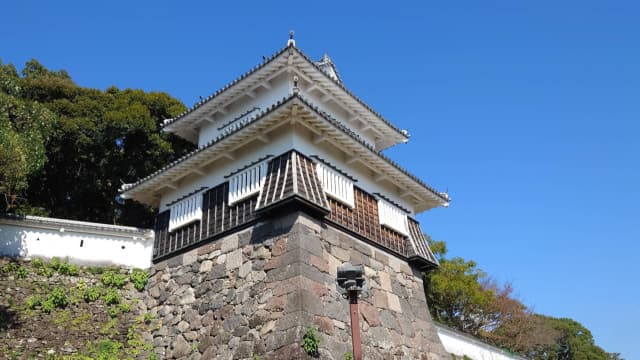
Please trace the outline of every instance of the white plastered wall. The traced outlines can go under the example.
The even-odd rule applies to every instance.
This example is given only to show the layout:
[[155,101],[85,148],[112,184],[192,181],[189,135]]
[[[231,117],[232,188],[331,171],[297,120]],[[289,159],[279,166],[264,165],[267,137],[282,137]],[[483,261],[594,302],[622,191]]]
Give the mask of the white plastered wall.
[[255,93],[255,98],[244,97],[245,101],[239,101],[235,102],[224,110],[228,112],[224,115],[217,115],[213,122],[203,126],[199,132],[198,145],[200,147],[206,144],[210,141],[218,136],[221,132],[220,127],[235,119],[242,114],[256,107],[260,109],[254,113],[249,114],[250,117],[265,110],[291,93],[290,83],[284,75],[270,81],[271,89],[267,90],[261,87],[261,91]]
[[117,230],[118,226],[106,225],[110,228],[100,229],[102,224],[95,224],[94,228],[84,226],[80,227],[74,226],[74,222],[60,219],[40,218],[37,222],[28,220],[0,220],[0,255],[18,257],[68,258],[71,263],[86,265],[118,265],[139,268],[148,268],[151,262],[153,239],[153,232],[149,230],[130,230],[135,228],[122,227],[123,231]]
[[474,360],[526,360],[518,356],[507,353],[498,348],[492,346],[482,342],[467,335],[456,332],[436,324],[436,329],[439,337],[446,351],[461,357],[466,355],[468,357]]
[[301,132],[289,130],[276,135],[270,134],[269,141],[266,145],[255,141],[252,146],[246,146],[242,152],[236,152],[234,160],[216,162],[212,169],[204,176],[188,178],[180,182],[179,188],[168,192],[163,195],[161,200],[160,211],[167,210],[167,205],[184,196],[204,187],[210,188],[219,185],[227,180],[225,176],[240,168],[268,155],[278,156],[292,149],[298,150],[306,156],[317,155],[329,162],[358,180],[355,185],[372,194],[377,192],[383,194],[391,200],[409,210],[413,216],[414,212],[414,206],[399,196],[396,187],[387,183],[374,181],[370,170],[362,166],[348,165],[345,161],[342,153],[333,146],[326,143],[318,145],[312,143],[308,136]]

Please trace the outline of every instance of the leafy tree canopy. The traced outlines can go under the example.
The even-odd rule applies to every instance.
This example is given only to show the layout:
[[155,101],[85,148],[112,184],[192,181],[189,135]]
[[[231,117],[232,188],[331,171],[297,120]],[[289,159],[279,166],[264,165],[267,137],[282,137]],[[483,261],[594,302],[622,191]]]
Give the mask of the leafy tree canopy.
[[0,163],[2,167],[2,193],[8,196],[15,196],[18,200],[10,211],[25,213],[47,214],[54,217],[140,226],[152,226],[153,214],[151,209],[133,202],[122,202],[117,196],[119,188],[123,182],[132,182],[147,175],[167,163],[191,150],[192,145],[160,130],[161,121],[183,112],[185,108],[181,102],[165,93],[110,87],[105,91],[77,86],[65,70],[51,71],[35,60],[30,60],[19,74],[13,65],[0,64],[0,147],[16,150],[2,152]]
[[439,259],[440,267],[425,275],[425,290],[432,316],[435,320],[453,328],[481,338],[496,346],[535,360],[597,360],[620,359],[619,354],[615,353],[609,354],[596,345],[590,331],[574,320],[565,318],[559,319],[534,313],[512,295],[513,290],[510,284],[500,285],[479,268],[475,262],[458,257],[450,259],[446,257],[447,249],[445,242],[429,240],[431,248]]

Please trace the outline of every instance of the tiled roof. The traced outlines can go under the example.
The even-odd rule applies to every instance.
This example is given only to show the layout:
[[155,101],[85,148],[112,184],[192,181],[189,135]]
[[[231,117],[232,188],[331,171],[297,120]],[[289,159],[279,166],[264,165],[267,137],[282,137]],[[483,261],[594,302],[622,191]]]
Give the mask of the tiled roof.
[[208,97],[202,99],[190,108],[185,111],[179,115],[171,119],[167,119],[163,125],[165,127],[185,117],[185,116],[199,108],[217,96],[236,84],[264,67],[274,59],[286,51],[286,50],[292,46],[285,46],[269,57],[265,58],[261,64],[255,66],[235,79],[216,91]]
[[312,161],[294,150],[293,150],[271,160],[269,166],[258,203],[257,208],[258,210],[269,207],[275,204],[296,196],[302,197],[316,206],[325,209],[329,209],[325,195],[320,182],[318,178]]
[[184,161],[209,148],[239,131],[248,125],[258,121],[268,114],[294,99],[297,99],[313,111],[318,115],[368,149],[374,154],[428,190],[445,203],[450,202],[449,198],[431,187],[415,176],[410,173],[385,155],[377,151],[357,134],[340,122],[313,104],[298,93],[293,93],[264,110],[254,116],[231,125],[228,129],[206,144],[190,153],[183,156],[151,174],[131,184],[124,184],[121,189],[121,192],[126,192]]
[[328,121],[333,125],[349,135],[357,141],[369,149],[379,157],[384,160],[421,185],[433,193],[445,202],[451,201],[448,197],[437,191],[403,168],[398,164],[380,152],[376,151],[375,148],[364,140],[356,133],[334,118],[329,114],[321,110],[302,96],[298,95],[297,97],[304,103],[318,114]]
[[255,115],[232,124],[223,131],[216,137],[197,149],[175,160],[149,175],[133,183],[123,184],[119,192],[125,192],[147,181],[165,171],[177,165],[203,151],[211,147],[242,129],[246,126],[257,121],[278,108],[285,103],[291,100],[294,96],[289,96],[282,99]]
[[322,66],[315,62],[308,56],[294,45],[287,45],[269,57],[265,58],[263,62],[244,73],[237,78],[216,91],[208,97],[204,98],[183,113],[171,119],[167,119],[162,126],[165,127],[178,121],[202,106],[225,91],[264,67],[288,49],[293,49],[312,66],[316,68],[321,73],[355,100],[381,120],[392,129],[403,137],[408,138],[407,134],[382,116],[344,86],[333,63],[331,65],[339,78],[335,79],[325,71]]

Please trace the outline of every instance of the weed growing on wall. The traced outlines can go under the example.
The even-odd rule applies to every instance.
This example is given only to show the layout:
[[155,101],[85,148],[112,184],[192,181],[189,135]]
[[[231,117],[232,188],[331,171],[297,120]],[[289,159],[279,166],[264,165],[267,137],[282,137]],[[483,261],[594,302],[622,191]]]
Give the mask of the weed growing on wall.
[[308,327],[306,332],[303,337],[302,347],[307,354],[311,356],[317,356],[320,343],[320,338],[316,331],[313,327]]

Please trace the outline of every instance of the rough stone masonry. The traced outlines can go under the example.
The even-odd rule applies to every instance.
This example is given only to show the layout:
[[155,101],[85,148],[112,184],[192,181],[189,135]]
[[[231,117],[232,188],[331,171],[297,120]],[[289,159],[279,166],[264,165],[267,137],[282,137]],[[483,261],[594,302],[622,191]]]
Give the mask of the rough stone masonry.
[[309,326],[317,328],[321,338],[319,359],[341,359],[351,348],[348,302],[336,288],[336,269],[345,262],[364,265],[368,294],[360,302],[362,337],[364,359],[450,359],[439,339],[429,315],[420,272],[410,267],[405,261],[388,254],[333,227],[299,212],[273,218],[151,266],[146,303],[153,315],[157,315],[162,325],[152,333],[154,352],[162,359],[248,359],[302,359],[311,358],[299,346]]

